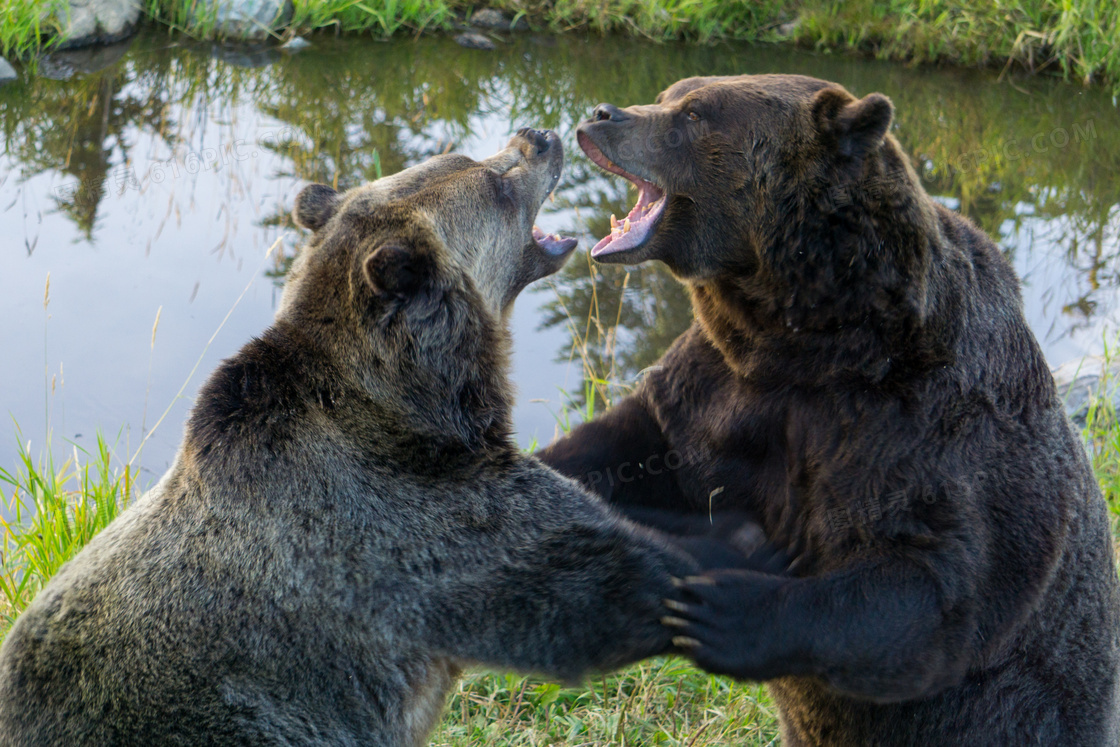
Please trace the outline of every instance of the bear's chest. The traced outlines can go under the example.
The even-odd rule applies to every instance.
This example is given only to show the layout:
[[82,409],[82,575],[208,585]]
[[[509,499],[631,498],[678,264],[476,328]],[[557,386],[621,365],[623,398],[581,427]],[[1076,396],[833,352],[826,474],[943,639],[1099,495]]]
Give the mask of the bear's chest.
[[832,544],[826,535],[844,532],[845,522],[851,521],[852,503],[837,487],[848,473],[875,474],[860,463],[867,454],[851,447],[859,424],[854,424],[826,397],[814,395],[778,397],[765,396],[745,385],[726,379],[707,382],[707,397],[686,402],[668,421],[667,440],[678,458],[677,483],[690,506],[696,511],[747,510],[757,515],[771,537],[784,543],[804,545]]

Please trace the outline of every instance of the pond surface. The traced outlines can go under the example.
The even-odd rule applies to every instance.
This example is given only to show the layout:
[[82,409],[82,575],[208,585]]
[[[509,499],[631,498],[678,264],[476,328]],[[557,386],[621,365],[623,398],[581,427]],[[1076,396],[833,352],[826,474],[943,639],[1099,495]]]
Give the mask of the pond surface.
[[[11,414],[37,456],[51,430],[56,457],[93,445],[97,430],[104,432],[120,460],[142,467],[145,484],[162,474],[173,456],[195,391],[215,365],[270,323],[288,265],[302,237],[287,215],[299,187],[314,180],[349,187],[451,149],[478,158],[494,153],[522,125],[556,128],[564,138],[569,160],[554,202],[546,203],[540,225],[581,235],[581,249],[561,274],[526,291],[513,312],[516,434],[523,445],[550,440],[566,407],[614,398],[692,319],[686,296],[661,267],[592,268],[585,251],[631,203],[626,182],[600,174],[574,145],[573,128],[599,102],[646,103],[675,79],[696,74],[795,72],[838,81],[860,96],[876,90],[891,96],[897,108],[896,134],[911,154],[930,193],[974,219],[998,240],[1023,278],[1025,311],[1053,366],[1100,348],[1120,318],[1120,131],[1116,104],[1106,93],[1049,80],[999,79],[996,73],[919,69],[770,47],[656,45],[622,38],[516,36],[493,52],[466,50],[444,37],[382,41],[315,36],[311,48],[294,55],[194,44],[152,32],[88,58],[57,55],[32,78],[0,89],[0,394],[0,411]],[[14,424],[0,427],[0,466],[11,469],[17,457]]]

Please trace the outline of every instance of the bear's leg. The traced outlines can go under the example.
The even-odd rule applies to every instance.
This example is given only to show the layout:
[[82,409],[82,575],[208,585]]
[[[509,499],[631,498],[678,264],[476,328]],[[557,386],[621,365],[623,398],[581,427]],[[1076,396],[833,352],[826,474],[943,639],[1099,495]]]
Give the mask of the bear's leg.
[[[605,504],[547,470],[535,465],[517,477],[518,491],[509,511],[496,510],[497,517],[513,517],[492,525],[481,535],[479,527],[448,523],[446,536],[431,539],[440,553],[441,583],[417,599],[417,631],[424,630],[425,648],[441,656],[519,670],[539,672],[572,682],[590,671],[608,670],[670,650],[673,631],[661,623],[665,599],[683,599],[675,583],[703,567],[726,566],[766,569],[774,556],[762,549],[760,532],[754,536],[755,550],[746,560],[728,545],[717,547],[719,541],[708,537],[685,537],[686,550],[664,536],[617,518]],[[692,550],[707,558],[702,566],[689,554]]]

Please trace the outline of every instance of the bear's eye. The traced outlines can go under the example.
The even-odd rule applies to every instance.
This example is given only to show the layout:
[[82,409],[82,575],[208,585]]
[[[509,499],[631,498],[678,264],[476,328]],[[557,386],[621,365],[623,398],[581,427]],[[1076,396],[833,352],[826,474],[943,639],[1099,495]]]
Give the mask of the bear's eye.
[[695,111],[689,111],[687,116],[689,120],[695,122],[700,120],[701,116]]

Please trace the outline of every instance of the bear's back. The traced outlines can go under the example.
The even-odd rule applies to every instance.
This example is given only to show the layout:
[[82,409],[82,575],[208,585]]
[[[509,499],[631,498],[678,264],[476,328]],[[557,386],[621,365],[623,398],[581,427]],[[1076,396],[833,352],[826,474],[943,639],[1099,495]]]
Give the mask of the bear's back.
[[[393,502],[418,489],[354,458],[343,438],[305,414],[275,406],[282,393],[269,395],[268,420],[238,396],[259,397],[268,381],[245,381],[253,362],[236,355],[217,370],[205,387],[208,407],[195,411],[209,424],[220,421],[222,429],[204,442],[190,435],[169,473],[59,571],[14,624],[0,651],[0,744],[356,744],[374,734],[393,745],[418,728],[401,714],[419,711],[436,712],[457,671],[450,662],[415,656],[404,629],[411,621],[381,618],[371,625],[370,609],[398,607],[417,591],[405,587],[395,564],[370,562],[395,547],[423,545],[422,512]],[[354,567],[377,568],[379,574],[354,575]]]

